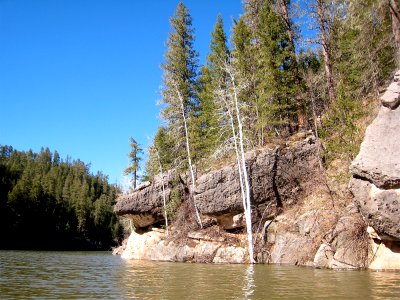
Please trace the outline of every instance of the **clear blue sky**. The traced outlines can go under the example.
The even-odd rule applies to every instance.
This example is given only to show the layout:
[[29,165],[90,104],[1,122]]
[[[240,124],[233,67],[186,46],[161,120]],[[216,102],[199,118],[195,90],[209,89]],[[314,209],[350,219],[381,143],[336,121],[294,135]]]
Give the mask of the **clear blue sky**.
[[[156,105],[162,80],[162,72],[160,68],[165,50],[165,45],[170,29],[169,19],[173,14],[178,4],[178,0],[84,0],[0,0],[0,145],[10,145],[19,150],[39,151],[42,146],[58,151],[63,159],[67,156],[90,163],[92,172],[101,171],[109,177],[111,183],[123,181],[123,169],[128,166],[129,137],[134,137],[145,149],[160,123],[159,114],[160,107]],[[231,26],[231,17],[237,18],[242,12],[242,0],[189,0],[184,2],[192,14],[196,37],[196,49],[200,54],[200,61],[204,62],[209,48],[210,36],[218,14],[223,16],[228,34]]]

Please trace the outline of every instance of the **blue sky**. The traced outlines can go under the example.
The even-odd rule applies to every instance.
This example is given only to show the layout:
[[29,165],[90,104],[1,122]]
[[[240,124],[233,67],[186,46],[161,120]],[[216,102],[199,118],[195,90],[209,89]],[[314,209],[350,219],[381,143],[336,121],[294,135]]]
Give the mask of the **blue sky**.
[[[169,19],[173,14],[179,1],[171,0],[140,1],[136,0],[46,0],[0,0],[0,145],[10,145],[19,150],[39,151],[42,146],[58,151],[63,158],[67,156],[90,163],[92,172],[103,171],[112,183],[123,183],[123,169],[128,166],[129,138],[134,137],[145,149],[160,123],[159,114],[160,107],[156,105],[162,80],[160,65],[163,61],[166,40],[170,31]],[[223,16],[228,34],[230,33],[231,17],[237,18],[242,12],[242,0],[191,0],[184,2],[192,14],[196,37],[195,46],[203,63],[209,48],[210,36],[218,14]]]

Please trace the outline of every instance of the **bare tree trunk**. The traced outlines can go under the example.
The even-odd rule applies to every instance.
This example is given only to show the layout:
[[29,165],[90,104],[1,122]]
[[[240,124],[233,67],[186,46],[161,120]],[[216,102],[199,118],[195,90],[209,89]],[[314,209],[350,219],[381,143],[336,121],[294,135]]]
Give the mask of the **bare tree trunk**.
[[291,22],[289,14],[288,0],[280,0],[280,4],[283,18],[286,26],[286,32],[290,43],[293,50],[294,52],[295,47],[292,29]]
[[251,264],[255,263],[254,258],[253,240],[252,231],[251,208],[250,189],[249,180],[247,171],[246,167],[244,147],[243,129],[238,100],[237,96],[237,92],[234,75],[233,76],[232,70],[228,69],[228,73],[230,77],[233,89],[234,97],[234,104],[236,112],[236,119],[238,126],[240,156],[240,160],[243,177],[243,181],[245,188],[245,203],[244,208],[247,232],[249,253],[249,259]]
[[330,102],[332,103],[336,101],[336,96],[334,84],[332,67],[331,50],[329,46],[326,26],[325,11],[324,7],[323,0],[316,0],[318,20],[321,41],[323,53],[325,60],[325,72],[327,83],[328,93]]
[[166,232],[167,236],[169,234],[168,229],[168,221],[166,205],[166,197],[165,192],[164,177],[163,170],[161,161],[158,149],[156,147],[155,149],[157,156],[159,164],[160,171],[162,180],[162,186],[163,198],[164,216],[165,220]]
[[192,183],[191,195],[192,197],[196,215],[197,221],[201,228],[203,228],[202,222],[200,216],[195,200],[195,179],[193,167],[191,159],[190,145],[189,140],[188,131],[187,120],[184,108],[184,102],[179,90],[176,87],[176,91],[178,95],[180,101],[182,117],[184,122],[185,135],[186,145],[189,167],[191,175]]
[[392,25],[392,29],[394,37],[396,49],[396,62],[399,66],[400,62],[400,13],[399,6],[396,0],[388,0],[390,12],[391,13]]
[[134,169],[133,178],[134,176],[133,181],[133,186],[135,190],[137,186],[137,171],[135,170]]
[[236,157],[238,167],[239,179],[243,204],[245,214],[246,216],[246,210],[247,210],[245,189],[243,181],[243,176],[240,158],[239,149],[238,145],[237,144],[237,136],[235,126],[235,124],[232,111],[231,110],[231,105],[227,102],[225,98],[224,97],[224,101],[226,108],[230,121],[234,143],[234,145]]

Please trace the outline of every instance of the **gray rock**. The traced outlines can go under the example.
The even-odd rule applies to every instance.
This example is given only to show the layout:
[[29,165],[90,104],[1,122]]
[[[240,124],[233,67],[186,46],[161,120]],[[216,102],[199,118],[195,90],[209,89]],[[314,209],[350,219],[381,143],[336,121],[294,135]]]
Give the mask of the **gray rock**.
[[[393,81],[389,86],[381,97],[381,101],[382,105],[391,109],[395,109],[399,106],[400,102],[400,82],[396,81]],[[399,78],[395,77],[395,80]]]
[[[254,221],[257,221],[257,216],[263,213],[265,208],[268,207],[268,213],[264,215],[264,218],[270,217],[271,212],[275,212],[277,207],[284,207],[296,202],[301,196],[301,192],[307,190],[307,184],[312,181],[318,171],[318,149],[313,136],[308,135],[305,140],[302,136],[300,141],[291,141],[289,145],[278,147],[274,149],[263,149],[246,153],[246,163],[250,179],[252,198]],[[243,211],[243,207],[237,169],[235,163],[207,173],[199,177],[196,183],[195,200],[201,215],[215,217],[221,227],[228,229],[233,229],[243,227],[244,223],[240,215]],[[163,220],[162,209],[163,201],[161,175],[154,178],[152,183],[145,183],[129,194],[120,196],[113,210],[119,215],[124,215],[132,219],[135,226],[139,228],[145,227]],[[178,177],[176,172],[172,171],[164,175],[166,198],[168,204],[174,179]],[[182,192],[191,183],[183,179],[179,188]]]
[[136,228],[146,227],[164,219],[162,212],[163,202],[163,191],[162,186],[164,180],[164,185],[167,202],[169,200],[172,188],[173,181],[177,178],[176,172],[172,170],[164,174],[164,179],[163,181],[160,174],[155,177],[152,183],[147,182],[139,187],[131,193],[122,195],[117,199],[117,203],[114,207],[114,212],[119,215],[124,215],[132,220]]
[[316,255],[315,255],[313,263],[314,267],[319,268],[329,268],[331,264],[334,254],[334,253],[330,245],[325,243],[322,243],[317,251]]
[[364,217],[366,222],[380,234],[385,234],[400,240],[400,189],[396,189],[388,190],[380,189],[373,184],[367,181],[355,178],[352,178],[349,186],[354,196],[354,200],[359,207],[361,213]]
[[[246,154],[246,163],[250,179],[253,205],[258,205],[271,202],[275,205],[270,206],[284,206],[296,202],[300,195],[300,192],[305,189],[305,185],[318,171],[318,161],[317,146],[314,139],[307,139],[285,147],[278,147],[274,149],[264,149],[260,151],[251,151]],[[239,182],[238,175],[237,165],[229,165],[217,170],[212,171],[199,177],[197,181],[196,198],[196,204],[202,214],[220,216],[229,214],[231,218],[243,211],[243,207]]]
[[373,183],[380,188],[395,188],[400,187],[400,109],[392,110],[382,106],[378,115],[371,125],[367,128],[365,138],[361,145],[360,151],[356,158],[351,165],[351,172],[356,177],[363,178]]
[[270,263],[285,264],[300,265],[304,265],[304,263],[312,259],[313,254],[309,246],[313,244],[311,239],[307,237],[294,233],[290,232],[281,232],[276,234],[274,240],[274,244],[270,251]]

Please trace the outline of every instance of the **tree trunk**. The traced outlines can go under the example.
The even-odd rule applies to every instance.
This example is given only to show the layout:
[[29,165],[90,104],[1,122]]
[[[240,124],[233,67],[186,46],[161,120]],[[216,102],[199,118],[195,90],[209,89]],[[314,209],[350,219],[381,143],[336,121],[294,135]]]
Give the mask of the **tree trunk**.
[[390,14],[391,12],[392,25],[392,29],[394,37],[396,49],[396,61],[399,66],[400,62],[400,13],[399,6],[397,2],[397,0],[388,0],[389,4]]
[[203,228],[202,222],[200,216],[197,206],[195,202],[195,179],[193,167],[192,163],[191,158],[190,146],[188,133],[187,120],[184,108],[184,104],[183,99],[179,90],[176,87],[176,92],[177,92],[180,103],[182,116],[184,123],[185,134],[186,146],[189,167],[191,175],[192,183],[192,185],[191,194],[195,210],[197,221],[201,228]]
[[336,96],[333,77],[332,67],[332,63],[330,49],[328,41],[327,30],[325,26],[326,23],[323,0],[316,0],[317,8],[318,22],[320,31],[320,35],[323,53],[325,61],[325,72],[327,83],[328,93],[330,102],[332,103],[336,101]]
[[234,105],[236,112],[236,120],[238,125],[239,145],[240,158],[238,160],[241,164],[241,169],[243,176],[243,181],[245,189],[245,196],[244,207],[246,226],[248,242],[249,259],[251,264],[255,263],[254,258],[253,240],[252,231],[251,206],[250,192],[250,188],[248,175],[246,167],[244,147],[243,129],[238,100],[237,95],[238,94],[236,88],[234,75],[230,69],[228,73],[230,75],[233,91],[234,101]]
[[165,192],[164,177],[162,165],[158,149],[155,149],[155,151],[156,151],[159,164],[160,171],[162,180],[162,184],[163,200],[164,214],[166,230],[166,234],[168,237],[169,232],[168,231],[168,220],[166,206],[166,197]]
[[136,168],[133,173],[133,185],[134,189],[136,189],[137,183],[137,173]]

